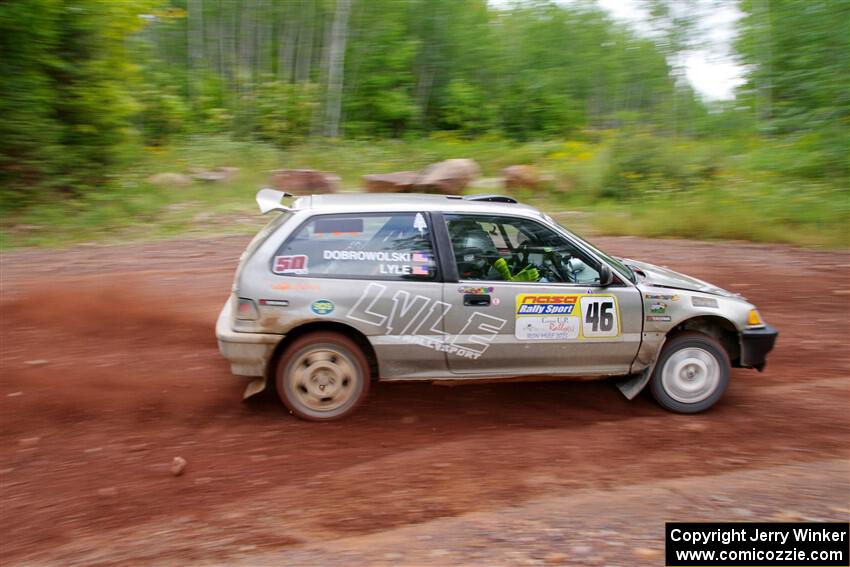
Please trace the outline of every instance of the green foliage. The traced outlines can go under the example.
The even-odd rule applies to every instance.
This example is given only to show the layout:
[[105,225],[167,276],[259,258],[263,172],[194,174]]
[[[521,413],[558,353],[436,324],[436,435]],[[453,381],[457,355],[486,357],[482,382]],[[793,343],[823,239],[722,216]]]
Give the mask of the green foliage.
[[451,82],[447,87],[444,101],[443,110],[440,122],[449,130],[459,130],[467,135],[474,135],[483,133],[488,131],[493,127],[495,110],[494,106],[486,101],[484,94],[478,87],[460,78]]
[[78,192],[103,182],[112,167],[120,161],[126,144],[131,140],[130,118],[139,110],[130,94],[136,76],[126,48],[127,37],[142,25],[137,13],[145,8],[145,1],[133,4],[100,2],[96,0],[11,0],[0,4],[0,71],[4,78],[0,87],[0,183],[3,189],[0,204],[4,209],[17,206],[30,198],[28,194],[34,186],[55,187],[71,192]]
[[389,135],[397,137],[413,125],[417,114],[417,108],[413,98],[413,61],[420,43],[409,35],[405,19],[407,3],[394,0],[377,0],[369,2],[357,2],[354,8],[353,21],[359,26],[366,41],[360,42],[352,41],[349,47],[347,57],[356,63],[357,71],[356,84],[349,80],[345,86],[343,111],[347,115],[345,130],[347,134],[357,137],[369,135]]
[[54,117],[55,103],[52,75],[61,65],[58,50],[61,41],[58,24],[63,6],[56,0],[34,0],[33,2],[13,1],[0,3],[0,76],[5,77],[0,83],[0,183],[2,190],[0,204],[4,209],[12,206],[29,187],[57,173],[61,162],[62,125]]
[[[359,186],[361,176],[369,173],[420,168],[436,160],[465,156],[475,157],[487,177],[497,175],[504,166],[527,162],[554,177],[552,183],[541,191],[523,190],[516,194],[523,201],[543,209],[580,232],[705,239],[726,238],[781,242],[816,246],[847,247],[850,204],[846,189],[823,180],[806,181],[755,168],[756,156],[771,150],[757,145],[746,153],[733,153],[721,142],[671,138],[646,132],[634,133],[673,163],[666,169],[657,166],[652,176],[631,180],[624,196],[603,197],[601,179],[608,171],[612,148],[619,144],[614,133],[603,134],[594,141],[573,140],[519,143],[493,136],[463,139],[455,133],[441,133],[411,142],[387,140],[313,142],[291,146],[284,152],[272,145],[205,134],[186,138],[179,145],[148,149],[136,157],[132,165],[105,190],[89,192],[73,200],[55,200],[2,218],[2,246],[41,245],[66,245],[85,240],[146,238],[184,233],[201,234],[253,233],[263,221],[252,200],[257,188],[267,184],[269,169],[310,167],[339,173],[347,191]],[[235,178],[221,183],[196,182],[189,187],[158,187],[145,181],[154,172],[213,168],[228,165],[242,168]],[[699,172],[705,163],[713,164],[714,174],[708,175]],[[689,188],[681,190],[675,179],[684,174]]]
[[[847,225],[850,85],[850,3],[825,0],[742,0],[737,53],[746,70],[746,82],[734,101],[705,103],[683,81],[687,51],[699,47],[699,9],[712,6],[712,0],[645,0],[654,34],[648,37],[617,23],[594,2],[451,0],[353,0],[344,35],[331,33],[339,4],[334,0],[247,1],[141,0],[132,3],[95,0],[8,0],[0,3],[0,207],[5,230],[20,234],[13,226],[65,226],[73,238],[137,223],[180,230],[180,200],[216,205],[248,202],[249,184],[265,182],[260,172],[221,186],[163,190],[142,181],[152,173],[231,164],[261,172],[278,167],[308,167],[336,172],[352,187],[367,173],[415,169],[446,158],[472,157],[491,177],[508,165],[532,164],[552,177],[541,193],[523,192],[520,196],[545,205],[586,208],[604,229],[682,236],[738,237],[835,244],[844,236],[837,226]],[[340,141],[319,138],[327,129],[331,43],[345,37],[343,53]],[[41,242],[39,229],[29,242]]]
[[[774,0],[770,1],[745,0],[740,4],[744,15],[737,46],[742,62],[751,67],[740,97],[750,103],[758,119],[761,130],[783,139],[783,145],[799,148],[805,155],[803,165],[795,172],[800,175],[847,178],[850,143],[847,133],[850,122],[850,33],[850,3],[826,0]],[[776,165],[783,168],[789,164],[777,159]]]
[[628,199],[648,193],[663,193],[687,191],[703,182],[710,181],[719,165],[719,156],[710,143],[697,144],[691,139],[680,137],[672,140],[645,129],[627,128],[609,134],[601,145],[591,165],[597,169],[584,183],[588,189],[601,198]]
[[137,94],[141,109],[138,115],[139,127],[142,132],[146,145],[152,145],[161,146],[174,136],[185,131],[188,127],[189,119],[189,111],[186,101],[168,81],[166,77],[160,76],[149,82],[145,83]]
[[297,83],[291,84],[270,80],[259,85],[253,103],[255,130],[258,138],[282,146],[286,146],[306,140],[310,133],[311,122],[318,105],[318,87],[313,83]]

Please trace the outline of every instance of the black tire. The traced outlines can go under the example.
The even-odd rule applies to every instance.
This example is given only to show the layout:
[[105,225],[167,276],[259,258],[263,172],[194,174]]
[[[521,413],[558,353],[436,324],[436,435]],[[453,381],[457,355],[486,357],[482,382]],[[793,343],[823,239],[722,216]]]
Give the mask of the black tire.
[[275,379],[278,396],[291,413],[303,419],[311,421],[330,421],[344,418],[353,413],[368,394],[370,375],[368,360],[358,345],[347,336],[335,332],[321,331],[307,334],[296,339],[286,348],[277,365]]
[[702,412],[713,406],[723,395],[728,385],[731,367],[727,352],[716,339],[698,332],[684,332],[669,339],[664,346],[659,357],[650,382],[650,391],[657,402],[664,408],[677,413],[690,414]]

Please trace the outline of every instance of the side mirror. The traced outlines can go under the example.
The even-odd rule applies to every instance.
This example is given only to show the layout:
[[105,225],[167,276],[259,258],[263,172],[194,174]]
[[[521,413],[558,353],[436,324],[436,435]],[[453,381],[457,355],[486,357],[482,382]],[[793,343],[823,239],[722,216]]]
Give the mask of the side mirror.
[[600,282],[600,286],[605,287],[609,286],[613,281],[613,274],[609,266],[603,263],[600,268],[599,275]]

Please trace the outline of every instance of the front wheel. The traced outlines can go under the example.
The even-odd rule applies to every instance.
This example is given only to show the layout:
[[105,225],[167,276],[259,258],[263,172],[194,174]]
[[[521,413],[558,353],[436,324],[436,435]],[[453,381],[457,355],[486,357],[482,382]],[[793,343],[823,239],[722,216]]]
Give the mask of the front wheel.
[[328,421],[342,418],[351,414],[367,395],[370,378],[368,362],[362,351],[354,341],[341,334],[333,332],[316,332],[299,337],[288,346],[277,366],[276,379],[277,391],[281,400],[292,413],[303,419],[314,421]]
[[722,396],[727,388],[731,367],[728,355],[723,347],[713,338],[698,332],[687,332],[678,335],[668,341],[663,348],[656,365],[650,383],[650,391],[657,402],[670,411],[689,414],[703,411],[714,405]]

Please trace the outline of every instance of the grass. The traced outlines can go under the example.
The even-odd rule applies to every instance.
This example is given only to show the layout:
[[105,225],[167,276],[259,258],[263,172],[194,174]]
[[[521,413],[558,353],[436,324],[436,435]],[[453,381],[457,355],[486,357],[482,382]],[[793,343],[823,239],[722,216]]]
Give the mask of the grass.
[[[258,188],[268,184],[270,170],[280,168],[312,168],[340,174],[345,190],[355,190],[363,174],[419,169],[432,162],[455,157],[471,157],[479,163],[485,176],[498,176],[501,169],[513,164],[533,164],[551,177],[544,191],[519,190],[520,199],[566,220],[567,226],[584,234],[629,235],[702,239],[735,239],[844,249],[850,242],[850,200],[845,181],[800,179],[743,166],[749,161],[706,142],[669,142],[655,138],[640,139],[632,149],[614,134],[604,132],[581,141],[511,142],[492,136],[466,141],[445,133],[413,141],[349,141],[306,144],[283,150],[255,142],[242,142],[216,137],[191,137],[167,149],[147,150],[105,187],[71,200],[44,194],[28,206],[3,215],[0,227],[0,248],[34,247],[61,247],[89,241],[123,241],[187,235],[250,234],[265,221],[257,212],[253,197]],[[240,172],[227,182],[211,183],[196,182],[186,187],[160,187],[146,181],[154,172],[181,172],[224,166],[238,167]]]

